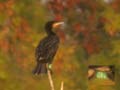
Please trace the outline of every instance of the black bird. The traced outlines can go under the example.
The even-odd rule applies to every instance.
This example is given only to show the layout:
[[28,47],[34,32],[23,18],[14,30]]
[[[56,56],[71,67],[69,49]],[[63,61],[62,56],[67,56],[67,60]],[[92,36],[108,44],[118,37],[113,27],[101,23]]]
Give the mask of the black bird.
[[35,51],[35,55],[37,63],[37,65],[34,71],[32,72],[35,74],[47,73],[47,69],[49,69],[51,72],[51,67],[53,59],[57,51],[59,44],[59,40],[60,42],[59,38],[52,30],[57,27],[65,23],[63,22],[54,21],[51,21],[47,22],[45,26],[45,30],[47,34],[47,36],[41,40],[37,47]]

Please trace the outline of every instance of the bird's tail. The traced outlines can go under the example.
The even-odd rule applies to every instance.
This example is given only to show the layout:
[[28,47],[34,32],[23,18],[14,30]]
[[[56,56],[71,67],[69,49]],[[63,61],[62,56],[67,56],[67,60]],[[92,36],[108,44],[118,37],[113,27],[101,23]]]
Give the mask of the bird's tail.
[[46,63],[37,63],[37,65],[33,72],[33,74],[37,74],[38,75],[42,73],[47,73],[47,68]]

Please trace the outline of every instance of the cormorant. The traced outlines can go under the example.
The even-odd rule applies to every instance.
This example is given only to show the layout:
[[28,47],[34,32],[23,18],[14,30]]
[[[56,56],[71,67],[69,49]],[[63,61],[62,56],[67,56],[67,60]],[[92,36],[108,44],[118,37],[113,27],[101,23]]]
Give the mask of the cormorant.
[[47,69],[49,69],[51,72],[51,67],[53,59],[56,53],[58,48],[59,42],[60,41],[59,38],[52,30],[53,29],[63,24],[64,24],[64,22],[54,21],[51,21],[47,22],[45,26],[45,30],[47,34],[47,36],[40,41],[35,51],[35,55],[37,63],[35,70],[32,72],[35,74],[47,73]]

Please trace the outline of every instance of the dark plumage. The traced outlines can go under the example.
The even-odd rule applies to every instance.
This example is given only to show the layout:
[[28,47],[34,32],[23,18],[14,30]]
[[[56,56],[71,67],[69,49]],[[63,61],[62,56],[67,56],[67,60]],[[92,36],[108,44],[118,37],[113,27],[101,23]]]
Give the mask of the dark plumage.
[[45,25],[45,29],[47,33],[47,36],[41,40],[36,49],[35,54],[36,59],[37,63],[37,65],[34,71],[32,72],[35,74],[46,73],[48,68],[49,69],[51,70],[51,65],[54,57],[57,51],[59,43],[59,37],[51,30],[54,28],[55,28],[61,24],[63,23],[61,22],[54,21],[50,21],[46,23],[48,24]]

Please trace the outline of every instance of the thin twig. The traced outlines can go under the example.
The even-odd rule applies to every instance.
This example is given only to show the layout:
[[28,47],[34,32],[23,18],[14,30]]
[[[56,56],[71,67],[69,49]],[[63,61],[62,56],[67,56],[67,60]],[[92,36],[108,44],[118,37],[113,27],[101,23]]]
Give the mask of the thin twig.
[[61,85],[61,86],[60,90],[64,90],[64,82],[62,80]]
[[47,74],[48,72],[48,78],[50,83],[51,89],[51,90],[55,90],[54,87],[53,81],[50,70],[48,68]]

